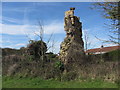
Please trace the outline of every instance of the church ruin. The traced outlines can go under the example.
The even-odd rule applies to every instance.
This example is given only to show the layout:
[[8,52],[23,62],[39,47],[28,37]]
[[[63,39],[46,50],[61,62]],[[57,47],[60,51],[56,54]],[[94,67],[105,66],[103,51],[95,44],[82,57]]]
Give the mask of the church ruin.
[[60,53],[59,58],[64,64],[65,68],[65,72],[70,72],[68,71],[75,69],[73,70],[77,70],[77,67],[79,67],[79,64],[83,63],[85,60],[84,45],[84,43],[82,39],[82,23],[78,20],[80,20],[80,18],[76,16],[74,16],[74,12],[75,8],[70,8],[70,10],[65,12],[64,23],[64,29],[66,32],[66,36],[63,42],[61,43],[60,48]]

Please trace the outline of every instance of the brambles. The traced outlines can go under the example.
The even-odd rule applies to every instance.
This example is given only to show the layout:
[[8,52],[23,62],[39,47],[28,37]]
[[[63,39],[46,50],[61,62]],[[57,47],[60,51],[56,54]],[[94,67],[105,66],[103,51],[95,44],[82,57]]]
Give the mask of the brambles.
[[28,43],[27,50],[28,54],[30,55],[34,55],[35,58],[39,58],[44,56],[47,50],[47,46],[45,42],[38,40],[40,41],[35,41],[31,40],[30,43],[29,45]]

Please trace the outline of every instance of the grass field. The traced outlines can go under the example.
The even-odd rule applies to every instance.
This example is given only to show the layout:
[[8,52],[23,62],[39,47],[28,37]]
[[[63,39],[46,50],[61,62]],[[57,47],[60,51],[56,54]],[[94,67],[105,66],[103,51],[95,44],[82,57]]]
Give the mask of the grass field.
[[83,82],[79,81],[69,81],[59,82],[61,81],[50,79],[52,80],[44,80],[37,77],[35,78],[26,77],[28,78],[23,78],[13,77],[15,78],[11,77],[3,77],[3,83],[2,81],[3,87],[4,88],[117,88],[117,84],[114,83],[106,82],[99,80],[95,80],[81,81]]

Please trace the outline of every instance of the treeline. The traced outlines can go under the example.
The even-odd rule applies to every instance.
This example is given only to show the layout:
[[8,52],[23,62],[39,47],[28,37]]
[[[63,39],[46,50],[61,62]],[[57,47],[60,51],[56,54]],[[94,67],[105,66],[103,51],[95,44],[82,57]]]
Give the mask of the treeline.
[[99,62],[106,62],[107,61],[112,62],[116,61],[114,62],[119,61],[120,54],[120,50],[118,50],[120,49],[116,50],[102,54],[98,54],[88,55],[87,56],[88,61]]

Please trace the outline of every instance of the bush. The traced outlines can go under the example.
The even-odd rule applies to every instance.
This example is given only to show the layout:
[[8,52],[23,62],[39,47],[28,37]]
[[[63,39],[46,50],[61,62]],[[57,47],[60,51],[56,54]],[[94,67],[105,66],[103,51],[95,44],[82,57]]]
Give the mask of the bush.
[[63,74],[62,78],[61,76],[62,81],[68,81],[75,80],[77,77],[77,73],[73,72],[68,72],[65,74]]
[[64,65],[61,61],[57,61],[55,64],[55,68],[59,68],[61,71],[62,73],[64,70]]
[[120,50],[116,50],[103,54],[103,57],[105,61],[118,61],[118,59],[120,56]]
[[3,58],[4,56],[16,54],[19,55],[21,54],[20,50],[8,48],[3,48],[2,50],[2,54]]
[[30,43],[29,45],[28,43],[27,50],[30,55],[34,55],[36,57],[34,58],[39,58],[44,55],[45,55],[45,54],[47,50],[47,46],[45,42],[38,40],[40,41],[35,41],[31,40]]
[[75,80],[77,77],[77,73],[75,72],[68,72],[64,74],[63,74],[61,78],[62,81],[68,81]]
[[116,80],[115,82],[119,87],[120,89],[120,80]]
[[58,55],[51,52],[48,53],[46,53],[47,60],[49,61],[58,60],[57,56]]

